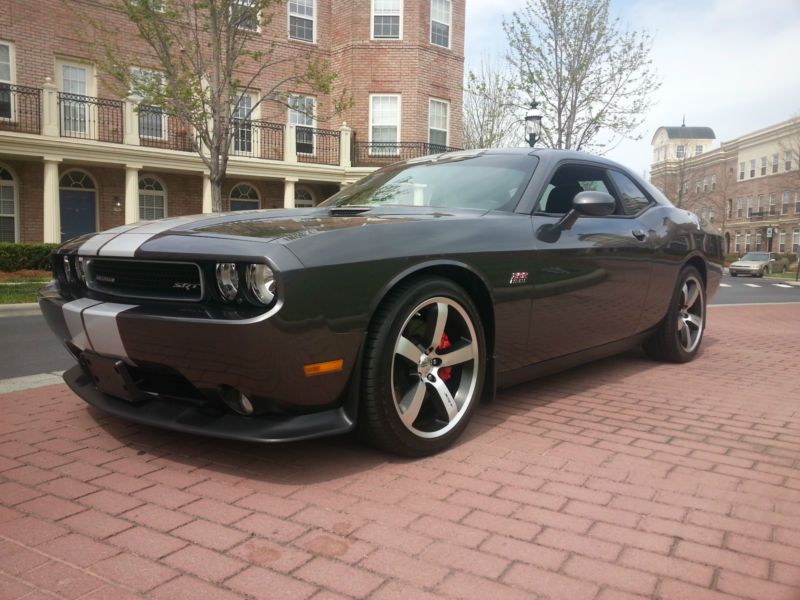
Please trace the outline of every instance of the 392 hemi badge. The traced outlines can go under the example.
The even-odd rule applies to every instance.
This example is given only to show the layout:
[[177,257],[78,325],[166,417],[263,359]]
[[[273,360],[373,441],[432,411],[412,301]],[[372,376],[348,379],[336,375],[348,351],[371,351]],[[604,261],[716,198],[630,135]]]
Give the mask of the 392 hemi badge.
[[528,278],[528,272],[512,272],[509,283],[513,285],[526,283]]

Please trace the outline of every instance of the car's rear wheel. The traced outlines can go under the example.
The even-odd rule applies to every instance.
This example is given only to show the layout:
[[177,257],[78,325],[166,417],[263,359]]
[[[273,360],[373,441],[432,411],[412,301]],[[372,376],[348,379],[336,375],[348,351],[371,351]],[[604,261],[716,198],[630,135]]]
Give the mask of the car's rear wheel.
[[408,456],[426,456],[440,451],[455,441],[466,427],[481,394],[486,367],[484,334],[479,314],[472,300],[464,290],[450,280],[427,278],[410,282],[392,291],[375,315],[366,339],[361,393],[359,429],[371,443],[388,451]]
[[706,295],[702,277],[695,267],[687,266],[681,272],[668,309],[667,315],[652,336],[644,343],[644,350],[651,358],[680,363],[692,360],[698,352],[705,328],[706,314]]

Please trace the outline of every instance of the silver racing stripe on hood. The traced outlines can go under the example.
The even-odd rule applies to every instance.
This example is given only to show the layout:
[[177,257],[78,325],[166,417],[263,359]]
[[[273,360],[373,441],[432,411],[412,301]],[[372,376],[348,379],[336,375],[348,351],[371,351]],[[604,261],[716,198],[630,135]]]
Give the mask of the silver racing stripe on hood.
[[120,226],[95,235],[84,242],[78,250],[78,255],[87,256],[107,256],[128,258],[133,256],[140,246],[156,235],[182,225],[209,218],[208,214],[194,215],[168,218],[157,221],[147,221],[136,224]]
[[111,303],[100,303],[84,310],[82,316],[84,327],[92,347],[96,353],[106,356],[111,356],[123,359],[130,364],[135,364],[126,353],[117,322],[117,316],[123,312],[135,308],[135,305]]

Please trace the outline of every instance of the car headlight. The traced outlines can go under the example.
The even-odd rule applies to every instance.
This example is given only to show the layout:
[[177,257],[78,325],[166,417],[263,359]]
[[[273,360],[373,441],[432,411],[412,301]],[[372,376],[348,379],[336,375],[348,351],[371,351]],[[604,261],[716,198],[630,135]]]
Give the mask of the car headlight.
[[66,281],[71,284],[74,280],[74,275],[73,273],[70,259],[68,255],[63,255],[63,269]]
[[273,271],[267,265],[261,264],[249,264],[246,269],[246,277],[248,288],[256,300],[262,304],[267,305],[271,304],[275,297],[276,287],[276,283]]
[[239,284],[239,276],[235,263],[217,263],[215,271],[218,289],[223,299],[227,301],[233,301],[238,294]]
[[75,268],[78,278],[81,282],[85,284],[86,280],[86,273],[90,264],[91,260],[87,258],[81,257],[76,257]]

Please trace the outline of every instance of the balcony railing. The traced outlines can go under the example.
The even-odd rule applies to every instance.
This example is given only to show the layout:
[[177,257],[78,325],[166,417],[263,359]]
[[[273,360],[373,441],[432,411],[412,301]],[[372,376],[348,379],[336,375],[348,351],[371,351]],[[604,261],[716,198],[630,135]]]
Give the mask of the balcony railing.
[[231,154],[237,156],[283,161],[284,125],[269,122],[261,120],[233,119],[232,124],[232,147]]
[[37,88],[0,83],[0,130],[11,131],[23,133],[41,133],[41,90]]
[[352,146],[352,166],[383,166],[399,161],[412,159],[434,154],[459,150],[458,148],[424,142],[361,142],[353,141]]
[[123,101],[59,92],[58,96],[59,118],[59,133],[63,137],[86,139],[117,143],[123,143]]
[[196,151],[198,142],[192,126],[188,123],[172,115],[168,114],[160,107],[141,104],[137,107],[138,113],[139,142],[141,146],[160,148],[188,152]]
[[340,132],[336,130],[331,130],[297,126],[296,131],[296,146],[297,160],[301,162],[332,165],[338,165],[340,161]]

